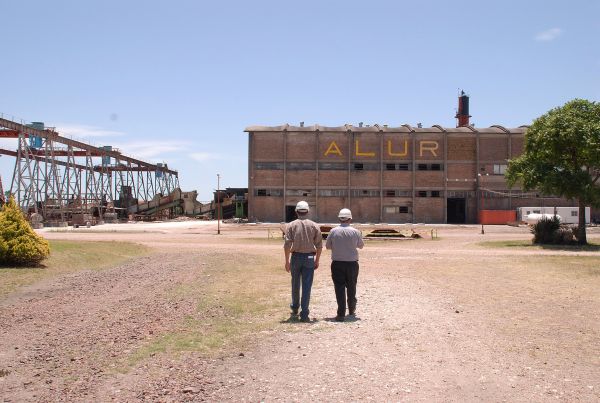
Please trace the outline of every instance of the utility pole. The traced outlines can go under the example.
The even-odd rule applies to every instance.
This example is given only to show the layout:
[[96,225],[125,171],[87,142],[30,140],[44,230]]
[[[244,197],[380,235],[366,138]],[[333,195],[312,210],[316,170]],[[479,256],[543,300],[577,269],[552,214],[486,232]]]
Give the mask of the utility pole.
[[220,235],[220,220],[221,212],[220,193],[220,174],[217,174],[217,178],[218,182],[217,187],[217,222],[218,230],[217,234]]

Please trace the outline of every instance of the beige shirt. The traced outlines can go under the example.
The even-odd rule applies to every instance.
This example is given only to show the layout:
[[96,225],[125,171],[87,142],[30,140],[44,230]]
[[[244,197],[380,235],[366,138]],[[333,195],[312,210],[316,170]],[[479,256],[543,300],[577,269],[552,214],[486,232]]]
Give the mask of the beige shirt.
[[308,219],[305,218],[301,219],[297,219],[287,225],[285,236],[284,249],[287,251],[303,253],[314,253],[318,249],[322,249],[322,235],[320,230],[316,223]]

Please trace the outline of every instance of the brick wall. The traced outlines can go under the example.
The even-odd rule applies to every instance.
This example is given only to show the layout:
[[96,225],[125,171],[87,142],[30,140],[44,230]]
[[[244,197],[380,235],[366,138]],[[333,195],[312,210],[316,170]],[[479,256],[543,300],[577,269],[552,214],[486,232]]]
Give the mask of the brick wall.
[[[314,205],[313,218],[322,222],[337,222],[337,213],[343,207],[351,208],[357,222],[410,222],[443,223],[446,215],[446,191],[465,199],[466,222],[476,222],[478,206],[481,202],[477,187],[506,191],[506,185],[502,175],[494,175],[494,168],[506,163],[507,158],[520,154],[523,147],[523,129],[511,129],[511,135],[500,129],[481,129],[477,132],[467,129],[414,129],[416,133],[408,133],[412,129],[403,127],[392,130],[372,127],[349,131],[345,128],[288,128],[288,130],[268,128],[251,132],[249,184],[251,215],[263,221],[281,222],[286,206],[291,206],[303,199]],[[506,209],[540,204],[538,199],[521,199],[501,197],[483,199],[484,208]],[[281,197],[255,197],[254,192],[259,188],[279,189]],[[278,163],[281,169],[253,170],[255,162]],[[409,213],[385,212],[384,206],[408,206]],[[574,205],[570,200],[546,201],[557,206]],[[310,191],[308,196],[290,194],[295,188]],[[316,169],[303,170],[297,165],[303,161]],[[352,190],[372,192],[358,197]],[[417,191],[426,191],[426,197],[417,197]],[[394,197],[388,195],[387,190],[399,191]],[[439,192],[439,197],[433,197],[432,191]],[[435,170],[432,165],[439,164],[440,170]],[[419,164],[425,164],[424,170],[419,169]],[[362,170],[355,164],[363,164]],[[446,141],[447,151],[443,149]]]

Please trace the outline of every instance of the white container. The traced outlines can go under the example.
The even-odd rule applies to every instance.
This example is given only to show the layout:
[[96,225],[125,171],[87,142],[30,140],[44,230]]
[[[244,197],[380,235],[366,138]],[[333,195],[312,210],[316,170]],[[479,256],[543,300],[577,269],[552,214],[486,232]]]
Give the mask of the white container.
[[[561,222],[571,224],[579,224],[579,207],[521,207],[517,208],[517,216],[519,220],[527,222],[526,217],[527,217],[533,214],[554,216],[555,214],[561,217]],[[590,224],[590,207],[585,207],[585,220],[586,224]],[[541,219],[540,216],[537,220]]]

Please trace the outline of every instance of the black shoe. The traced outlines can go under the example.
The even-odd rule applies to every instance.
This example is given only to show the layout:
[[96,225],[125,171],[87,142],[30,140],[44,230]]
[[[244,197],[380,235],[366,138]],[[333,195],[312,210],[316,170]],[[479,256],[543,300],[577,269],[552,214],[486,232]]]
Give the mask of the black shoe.
[[336,316],[334,320],[338,322],[344,322],[344,316],[338,316],[340,315]]
[[302,322],[308,323],[310,322],[310,318],[308,317],[301,317],[300,320]]
[[355,314],[355,308],[350,309],[349,307],[349,316],[354,316]]
[[298,308],[294,309],[295,308],[291,308],[291,315],[296,316],[298,315]]

